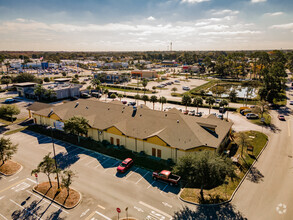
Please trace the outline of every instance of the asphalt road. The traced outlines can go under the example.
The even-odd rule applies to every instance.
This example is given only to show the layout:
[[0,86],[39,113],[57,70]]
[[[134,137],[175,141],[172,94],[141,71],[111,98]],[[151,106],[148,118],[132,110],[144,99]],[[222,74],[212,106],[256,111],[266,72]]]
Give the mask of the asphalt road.
[[[292,150],[293,144],[293,122],[291,113],[292,107],[288,105],[288,106],[277,111],[272,111],[273,119],[272,121],[275,128],[275,132],[269,136],[269,143],[267,147],[256,164],[254,172],[246,178],[236,195],[233,204],[249,219],[263,220],[274,219],[289,220],[293,218],[293,192],[291,188],[293,181],[293,154]],[[284,114],[286,118],[286,121],[281,121],[276,117],[280,113]]]

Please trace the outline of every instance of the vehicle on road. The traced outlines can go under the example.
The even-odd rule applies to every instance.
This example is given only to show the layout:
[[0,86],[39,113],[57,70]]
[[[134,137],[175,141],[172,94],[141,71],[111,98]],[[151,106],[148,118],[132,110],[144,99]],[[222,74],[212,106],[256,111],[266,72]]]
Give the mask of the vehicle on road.
[[180,81],[179,80],[175,80],[174,83],[180,83]]
[[217,99],[216,98],[215,103],[220,103],[221,101],[221,99]]
[[121,104],[127,104],[127,101],[125,100],[120,101],[123,103]]
[[102,94],[98,92],[93,92],[92,91],[91,96],[98,98],[101,98]]
[[125,173],[133,164],[134,163],[132,159],[130,158],[128,158],[124,160],[117,168],[117,172],[121,173]]
[[189,110],[185,110],[184,109],[183,114],[187,115],[189,112]]
[[81,98],[90,98],[91,96],[87,93],[81,93]]
[[191,89],[187,86],[183,86],[182,89],[188,91]]
[[247,114],[252,112],[252,110],[250,109],[243,109],[245,110],[241,110],[240,113],[245,116]]
[[197,112],[199,113],[195,113],[196,118],[197,117],[200,117],[204,114],[201,112]]
[[157,171],[153,172],[152,176],[154,180],[159,180],[169,183],[171,185],[178,185],[179,181],[180,181],[181,177],[177,175],[170,173],[172,172],[167,170],[163,170],[160,172]]
[[258,119],[259,118],[258,114],[251,113],[247,113],[246,116],[247,119]]
[[218,114],[217,117],[218,118],[222,120],[223,120],[223,115],[222,114]]
[[289,104],[292,105],[293,105],[293,100],[290,100]]
[[136,104],[136,102],[130,102],[129,101],[128,106],[135,106]]
[[4,103],[9,104],[15,102],[15,99],[11,98],[7,98],[4,102]]
[[225,113],[227,109],[223,107],[220,107],[219,109],[219,113],[225,114],[223,113]]
[[190,110],[188,113],[188,115],[193,116],[195,115],[195,110]]
[[286,120],[284,115],[278,115],[278,119],[284,121]]

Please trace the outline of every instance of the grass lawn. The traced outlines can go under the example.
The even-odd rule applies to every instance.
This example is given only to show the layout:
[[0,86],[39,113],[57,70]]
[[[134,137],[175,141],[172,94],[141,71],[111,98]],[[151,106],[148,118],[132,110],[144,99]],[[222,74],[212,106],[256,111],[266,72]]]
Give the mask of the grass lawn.
[[17,119],[12,122],[10,120],[6,120],[2,118],[0,118],[0,123],[3,123],[5,125],[9,125],[13,123],[17,123],[16,124],[21,122],[27,119],[28,118],[23,118]]
[[[249,141],[250,145],[254,147],[253,155],[245,149],[243,151],[243,158],[239,157],[239,166],[234,165],[236,174],[238,178],[233,181],[229,178],[226,178],[226,182],[221,185],[212,189],[204,190],[205,203],[214,204],[226,201],[230,198],[232,194],[249,168],[249,167],[254,161],[268,141],[268,137],[264,134],[260,132],[256,131],[248,131],[244,133],[246,134]],[[181,196],[183,199],[191,202],[200,203],[200,188],[191,188],[187,187],[183,189]],[[241,147],[239,147],[234,157],[241,155]],[[238,138],[239,132],[234,135],[236,143],[238,142]]]
[[57,182],[52,182],[52,186],[51,188],[49,182],[43,182],[34,187],[34,191],[35,190],[40,193],[63,205],[67,208],[73,208],[78,202],[80,198],[80,194],[76,191],[70,188],[69,192],[69,196],[66,188],[61,188],[61,190],[57,195]]
[[[9,160],[4,163],[5,164],[0,165],[0,172],[6,175],[12,175],[16,173],[21,167],[22,166],[18,163],[14,162],[10,160]],[[2,164],[2,161],[1,162]]]
[[17,129],[6,132],[4,135],[10,135],[21,131],[26,129],[28,126],[24,126],[21,128]]
[[271,123],[271,115],[270,117],[269,113],[265,113],[264,112],[263,117],[265,120],[263,123],[261,120],[261,115],[259,119],[250,119],[251,122],[258,125],[270,125]]

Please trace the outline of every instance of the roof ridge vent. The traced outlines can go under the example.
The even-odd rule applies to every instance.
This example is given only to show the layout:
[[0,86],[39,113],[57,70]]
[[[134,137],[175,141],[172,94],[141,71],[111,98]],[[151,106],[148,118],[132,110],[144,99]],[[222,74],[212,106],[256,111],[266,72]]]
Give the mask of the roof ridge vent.
[[74,108],[76,108],[79,104],[79,102],[76,102],[76,104]]
[[177,120],[177,123],[179,123],[179,120]]

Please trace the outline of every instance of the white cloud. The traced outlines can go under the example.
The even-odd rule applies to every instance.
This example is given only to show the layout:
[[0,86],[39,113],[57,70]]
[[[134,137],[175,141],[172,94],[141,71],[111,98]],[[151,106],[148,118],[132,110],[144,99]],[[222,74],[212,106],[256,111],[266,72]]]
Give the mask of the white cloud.
[[181,0],[181,3],[188,3],[192,4],[204,2],[211,1],[209,0]]
[[199,33],[199,35],[204,36],[214,35],[218,35],[222,36],[229,35],[227,36],[231,35],[233,36],[234,35],[249,34],[249,35],[252,34],[259,34],[262,32],[258,31],[247,30],[243,30],[241,31],[225,31],[211,32]]
[[292,29],[293,31],[293,23],[287,23],[287,24],[273,25],[269,27],[272,29],[285,29],[289,30]]
[[222,10],[211,10],[211,13],[214,15],[228,15],[226,14],[231,15],[235,15],[239,13],[239,11],[235,10],[237,11],[233,11],[229,9],[226,9]]
[[156,18],[152,16],[149,16],[147,19],[147,20],[152,21],[156,20]]
[[257,3],[266,2],[268,0],[251,0],[251,3]]
[[25,22],[26,20],[22,18],[17,18],[16,21],[21,22]]
[[270,16],[277,16],[285,14],[282,12],[274,12],[272,13],[266,13],[263,15]]

